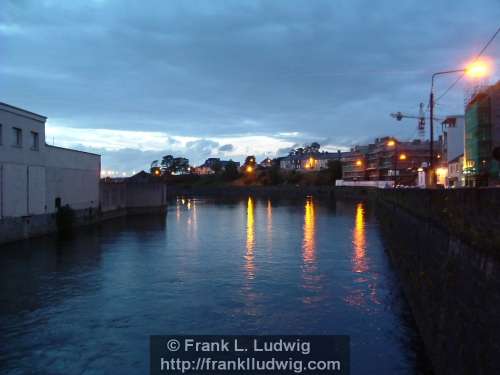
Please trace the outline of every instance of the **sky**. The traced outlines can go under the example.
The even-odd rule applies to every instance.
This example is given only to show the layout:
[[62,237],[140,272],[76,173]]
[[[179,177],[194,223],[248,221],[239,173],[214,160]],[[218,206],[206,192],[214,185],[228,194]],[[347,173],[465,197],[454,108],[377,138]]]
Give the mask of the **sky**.
[[[0,101],[47,116],[46,143],[102,154],[102,169],[122,174],[149,168],[150,162],[168,154],[187,157],[193,165],[201,164],[208,156],[241,161],[249,153],[261,158],[285,155],[290,148],[317,140],[325,150],[345,149],[387,135],[409,140],[417,137],[416,120],[395,121],[389,114],[398,111],[417,115],[419,103],[428,101],[431,74],[437,71],[462,68],[473,59],[500,25],[500,4],[498,0],[396,1],[340,0],[228,1],[160,0],[138,1],[115,0],[0,0]],[[437,116],[463,113],[465,91],[468,83],[463,80],[437,103]],[[489,79],[492,83],[500,78],[500,40],[499,36],[485,52],[495,69]],[[437,97],[453,82],[455,76],[441,76],[436,82]]]

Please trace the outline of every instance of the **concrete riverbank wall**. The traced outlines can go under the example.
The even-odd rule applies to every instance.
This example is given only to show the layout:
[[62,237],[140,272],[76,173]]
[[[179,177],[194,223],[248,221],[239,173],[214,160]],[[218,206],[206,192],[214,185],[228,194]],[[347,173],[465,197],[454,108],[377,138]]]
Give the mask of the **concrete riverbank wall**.
[[380,190],[368,192],[368,196],[375,198],[377,214],[386,248],[402,282],[403,287],[436,374],[500,374],[500,250],[500,189],[412,190]]
[[[57,213],[50,213],[48,214],[29,215],[18,217],[7,217],[0,220],[0,244],[26,239],[52,233],[58,231],[58,224]],[[87,225],[95,223],[99,220],[99,209],[89,208],[85,209],[73,210],[73,218],[72,226],[78,226]]]
[[167,198],[167,186],[162,183],[140,182],[101,182],[100,187],[100,220],[127,215],[149,214],[162,213],[166,212]]
[[61,215],[57,212],[37,215],[27,215],[19,217],[5,217],[0,220],[0,244],[29,238],[57,232],[61,229],[61,225],[71,227],[75,227],[99,223],[104,220],[130,215],[153,214],[162,214],[166,213],[167,189],[164,183],[136,182],[122,182],[118,183],[101,181],[99,185],[99,206],[95,208],[77,209],[71,205],[67,206],[71,209],[71,215]]

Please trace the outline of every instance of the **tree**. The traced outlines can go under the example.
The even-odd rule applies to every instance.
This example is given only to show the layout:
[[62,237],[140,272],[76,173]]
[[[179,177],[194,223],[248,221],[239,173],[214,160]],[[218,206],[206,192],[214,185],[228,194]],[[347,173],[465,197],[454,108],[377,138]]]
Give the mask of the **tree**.
[[247,156],[244,163],[244,166],[250,166],[254,167],[256,165],[256,161],[255,156],[251,155],[249,156]]
[[280,170],[279,165],[275,164],[268,170],[271,186],[272,185],[278,185],[282,183],[283,183],[283,177]]
[[234,180],[238,178],[239,177],[239,173],[238,168],[236,163],[232,161],[229,161],[226,165],[223,173],[223,177],[227,180]]
[[315,153],[319,152],[320,148],[321,147],[319,143],[315,142],[313,142],[309,147],[311,151],[311,153]]
[[172,155],[165,155],[164,157],[163,155],[160,165],[161,165],[161,169],[163,174],[167,173],[171,173],[174,171],[172,170],[174,163],[174,159]]
[[189,161],[187,158],[179,157],[175,157],[177,158],[173,158],[171,169],[172,172],[178,174],[186,174],[189,170]]
[[160,169],[158,165],[158,160],[155,160],[151,162],[150,167],[150,172],[152,175],[156,175],[158,172],[156,171],[160,171]]
[[329,160],[327,164],[327,170],[330,178],[334,181],[339,180],[337,179],[342,179],[342,164],[340,160]]
[[242,168],[243,171],[251,174],[255,172],[256,166],[256,160],[254,155],[249,155],[251,156],[247,156],[243,165]]
[[213,162],[210,168],[217,174],[222,170],[222,163],[218,160]]
[[171,155],[165,155],[159,164],[157,159],[151,163],[151,171],[157,169],[161,171],[161,175],[172,174],[186,174],[189,170],[189,160],[185,158],[179,157],[175,157],[175,158]]

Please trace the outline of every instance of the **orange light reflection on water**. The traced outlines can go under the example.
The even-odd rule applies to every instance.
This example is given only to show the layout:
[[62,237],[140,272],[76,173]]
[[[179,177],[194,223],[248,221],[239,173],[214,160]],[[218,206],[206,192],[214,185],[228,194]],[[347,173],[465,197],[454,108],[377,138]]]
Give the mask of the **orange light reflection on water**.
[[353,272],[360,274],[354,281],[355,283],[351,292],[346,298],[346,302],[351,305],[368,310],[372,309],[374,305],[380,304],[377,294],[377,280],[378,276],[376,272],[370,272],[367,256],[366,216],[365,208],[363,203],[357,203],[355,211],[355,221],[353,231],[353,253],[352,257],[353,267]]
[[246,237],[246,250],[245,259],[246,261],[245,266],[247,273],[247,278],[252,280],[255,276],[254,254],[255,242],[255,231],[254,208],[254,203],[253,199],[249,196],[247,203],[247,214]]
[[317,268],[316,249],[316,219],[315,204],[312,198],[307,198],[304,210],[303,241],[302,247],[303,265],[302,269],[303,273],[303,286],[305,294],[302,299],[303,303],[310,304],[319,302],[325,297],[322,293],[321,276],[318,272]]
[[353,232],[353,236],[354,254],[353,258],[354,266],[354,272],[359,273],[367,271],[366,256],[366,239],[365,216],[365,211],[362,203],[358,203],[356,207],[355,220],[355,226]]
[[314,203],[312,199],[308,199],[305,206],[304,223],[303,232],[304,230],[303,247],[303,259],[306,264],[310,264],[314,263],[315,259],[315,220]]

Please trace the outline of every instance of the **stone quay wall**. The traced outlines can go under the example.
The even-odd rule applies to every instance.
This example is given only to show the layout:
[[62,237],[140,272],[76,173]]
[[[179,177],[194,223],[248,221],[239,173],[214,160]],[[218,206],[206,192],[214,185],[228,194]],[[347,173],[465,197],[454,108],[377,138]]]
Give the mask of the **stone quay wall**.
[[376,209],[386,248],[402,282],[403,287],[436,374],[500,374],[500,251],[500,189],[479,189],[436,190],[400,189],[370,191],[369,196],[375,199]]

